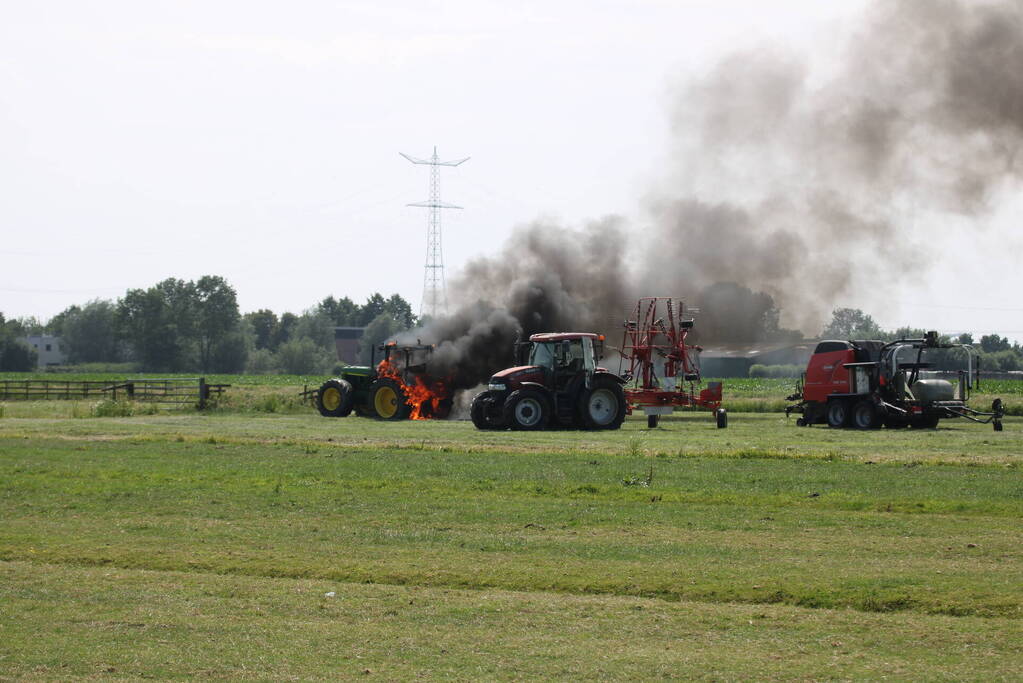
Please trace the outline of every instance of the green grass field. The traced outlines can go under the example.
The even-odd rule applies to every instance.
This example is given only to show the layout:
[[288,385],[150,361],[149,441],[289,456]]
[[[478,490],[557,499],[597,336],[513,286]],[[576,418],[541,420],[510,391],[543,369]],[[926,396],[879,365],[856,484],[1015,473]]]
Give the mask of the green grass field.
[[637,416],[615,432],[480,433],[463,421],[386,423],[360,418],[326,419],[292,399],[294,385],[269,385],[205,414],[189,410],[136,411],[131,417],[99,417],[89,402],[6,403],[0,433],[0,679],[135,678],[440,678],[451,679],[569,678],[751,680],[1019,680],[1023,673],[1023,419],[1006,418],[1004,430],[945,420],[938,430],[858,432],[798,427],[774,413],[734,413],[723,431],[704,413],[670,417],[653,431]]

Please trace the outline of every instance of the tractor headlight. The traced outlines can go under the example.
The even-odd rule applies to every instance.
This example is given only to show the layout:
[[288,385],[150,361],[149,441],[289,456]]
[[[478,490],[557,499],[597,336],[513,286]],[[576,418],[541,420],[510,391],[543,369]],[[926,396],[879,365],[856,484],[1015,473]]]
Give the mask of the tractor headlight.
[[488,386],[488,390],[493,391],[505,391],[508,387],[502,382],[497,382],[491,381]]

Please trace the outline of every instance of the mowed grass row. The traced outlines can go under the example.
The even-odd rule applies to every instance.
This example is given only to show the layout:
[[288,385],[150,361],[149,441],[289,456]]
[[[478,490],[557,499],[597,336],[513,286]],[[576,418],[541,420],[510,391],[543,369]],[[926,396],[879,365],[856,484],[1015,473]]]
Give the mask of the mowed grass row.
[[599,432],[554,430],[532,433],[475,430],[469,421],[414,421],[388,422],[356,417],[324,419],[310,409],[299,415],[208,414],[182,411],[124,418],[68,419],[56,404],[40,418],[7,418],[0,421],[0,435],[33,439],[51,437],[88,440],[183,441],[211,440],[220,444],[289,444],[314,448],[331,445],[352,452],[375,452],[381,449],[422,452],[492,453],[544,453],[688,457],[843,460],[867,463],[938,464],[969,467],[988,465],[1023,468],[1023,420],[1006,418],[1004,432],[995,433],[990,426],[959,420],[943,420],[938,430],[831,430],[824,426],[797,428],[794,418],[768,414],[733,414],[726,429],[717,429],[711,415],[705,412],[665,416],[657,429],[648,429],[641,414],[628,418],[619,431]]
[[[5,420],[0,426],[0,515],[0,560],[177,571],[260,577],[314,578],[342,582],[650,597],[671,601],[731,602],[1018,619],[1021,615],[1023,482],[1013,455],[1021,445],[1014,421],[999,435],[972,424],[930,432],[859,433],[797,428],[768,416],[738,416],[728,430],[716,430],[707,419],[665,421],[665,428],[649,431],[636,419],[615,435],[572,432],[483,434],[460,422],[388,424],[359,419],[191,417],[69,421]],[[885,457],[885,447],[913,435],[922,458]],[[830,440],[821,453],[813,439]]]
[[669,602],[642,598],[339,583],[335,581],[81,567],[24,562],[0,562],[0,620],[6,625],[0,643],[0,679],[124,678],[253,679],[518,680],[522,679],[705,680],[1019,680],[1023,675],[1023,621],[1015,619],[937,616],[911,613],[877,614],[780,606]]

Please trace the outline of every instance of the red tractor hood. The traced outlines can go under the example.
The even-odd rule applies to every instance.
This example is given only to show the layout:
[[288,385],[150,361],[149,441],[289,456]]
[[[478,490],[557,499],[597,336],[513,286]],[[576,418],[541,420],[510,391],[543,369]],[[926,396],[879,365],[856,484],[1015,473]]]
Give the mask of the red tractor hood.
[[504,380],[513,379],[519,379],[528,375],[542,375],[542,368],[539,366],[518,366],[505,369],[498,372],[493,375],[493,379],[500,379]]

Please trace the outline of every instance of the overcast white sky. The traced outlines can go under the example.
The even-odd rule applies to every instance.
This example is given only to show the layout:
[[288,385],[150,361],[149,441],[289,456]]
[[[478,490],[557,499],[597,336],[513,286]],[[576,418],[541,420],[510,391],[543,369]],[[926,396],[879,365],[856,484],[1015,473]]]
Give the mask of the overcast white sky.
[[[236,288],[242,310],[301,311],[329,294],[363,300],[372,292],[399,293],[418,307],[422,290],[426,211],[404,206],[427,198],[428,168],[409,164],[397,152],[427,157],[435,144],[443,158],[473,157],[468,163],[443,173],[442,197],[466,209],[444,213],[444,254],[450,276],[466,259],[495,251],[515,225],[546,215],[573,225],[614,212],[642,225],[642,195],[663,173],[669,146],[669,85],[701,71],[738,46],[772,41],[824,51],[865,2],[657,1],[487,2],[193,2],[8,2],[0,33],[0,310],[9,317],[34,315],[44,320],[71,304],[121,296],[127,288],[146,287],[166,278],[221,274]],[[890,308],[871,311],[884,326],[908,324],[951,330],[995,331],[1023,339],[1018,234],[1007,251],[996,229],[973,236],[950,224],[938,232],[942,256],[928,279],[894,294]],[[999,231],[1014,230],[1020,203],[1001,211]],[[867,305],[852,295],[846,305]]]

